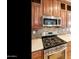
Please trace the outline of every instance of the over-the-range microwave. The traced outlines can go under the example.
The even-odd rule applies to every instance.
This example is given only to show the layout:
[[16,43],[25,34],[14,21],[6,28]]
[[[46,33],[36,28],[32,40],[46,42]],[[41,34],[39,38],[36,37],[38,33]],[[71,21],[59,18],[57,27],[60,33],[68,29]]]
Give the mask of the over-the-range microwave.
[[43,16],[42,19],[42,25],[45,26],[51,27],[52,26],[61,26],[61,18],[60,17],[48,16]]

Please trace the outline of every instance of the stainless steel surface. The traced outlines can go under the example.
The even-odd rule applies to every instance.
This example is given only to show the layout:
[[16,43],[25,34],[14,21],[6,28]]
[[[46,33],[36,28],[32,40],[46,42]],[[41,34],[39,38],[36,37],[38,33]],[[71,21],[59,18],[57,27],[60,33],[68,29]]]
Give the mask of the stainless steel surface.
[[[63,44],[64,45],[58,46],[53,48],[50,48],[50,49],[44,50],[44,59],[48,59],[48,56],[52,55],[52,54],[58,53],[63,51],[65,51],[67,44]],[[65,58],[64,59],[66,59],[66,55],[65,55]],[[66,53],[65,54],[66,54]]]
[[56,19],[61,19],[61,17],[49,16],[44,16],[41,18],[45,18]]
[[[57,26],[61,26],[61,22],[62,22],[60,17],[50,16],[42,16],[42,23],[43,27],[48,27]],[[45,25],[47,24],[44,24],[44,20],[45,18],[52,19],[52,20],[55,19],[57,20],[57,24],[48,25],[49,24]],[[60,25],[59,23],[60,20]],[[55,21],[55,23],[56,23],[56,22]]]
[[43,36],[42,39],[43,44],[44,48],[45,49],[49,49],[50,48],[59,46],[67,43],[67,42],[63,40],[58,37],[56,36],[58,35],[53,35],[51,36]]
[[[65,50],[67,46],[66,42],[56,36],[55,36],[57,33],[51,32],[44,32],[44,38],[43,37],[42,39],[44,48],[44,59],[48,59],[49,56],[56,53],[60,52],[65,51]],[[51,35],[55,35],[54,36],[51,36]],[[45,40],[44,42],[43,39]],[[45,36],[46,36],[46,37],[45,38]],[[64,42],[66,43],[63,43]],[[53,48],[53,46],[54,46],[54,47]],[[50,47],[50,48],[49,49],[49,47]],[[65,59],[65,58],[64,57],[64,59]]]

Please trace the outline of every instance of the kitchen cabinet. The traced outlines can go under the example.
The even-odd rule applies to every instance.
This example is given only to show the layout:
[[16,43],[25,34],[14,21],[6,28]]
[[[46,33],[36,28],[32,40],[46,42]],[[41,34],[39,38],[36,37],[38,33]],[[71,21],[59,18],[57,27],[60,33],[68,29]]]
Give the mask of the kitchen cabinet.
[[61,22],[62,28],[66,28],[67,24],[66,25],[67,21],[67,11],[65,10],[61,10],[61,15],[60,15],[62,23]]
[[62,27],[65,28],[69,26],[69,22],[71,18],[71,6],[66,3],[61,2],[61,15],[60,16],[62,20]]
[[66,53],[66,59],[71,59],[71,42],[70,40],[67,44]]
[[66,18],[70,16],[67,16],[68,12],[66,11],[70,10],[69,6],[70,7],[67,3],[68,2],[64,2],[59,0],[42,0],[42,15],[52,16],[56,16],[61,17],[62,21],[61,25],[62,25],[63,28],[66,28],[67,27],[67,23],[68,19],[67,21],[68,18]]
[[71,42],[68,42],[67,47],[67,59],[71,59]]
[[70,28],[71,26],[71,11],[67,11],[67,27]]
[[60,1],[54,0],[42,0],[42,12],[43,14],[41,15],[53,16],[60,16]]
[[52,14],[50,13],[49,15],[49,10],[51,13],[50,9],[50,6],[48,5],[52,5],[48,3],[51,3],[49,2],[53,0],[48,1],[50,0],[42,0],[42,12],[43,14],[41,15],[47,15],[47,16]]
[[32,59],[43,59],[43,50],[39,50],[39,51],[32,52]]
[[[72,11],[71,10],[70,6],[71,8],[70,3],[71,2],[65,2],[61,0],[40,0],[40,3],[36,3],[32,2],[32,29],[38,29],[42,27],[41,18],[41,17],[45,15],[46,16],[54,16],[61,17],[61,21],[62,21],[61,25],[63,25],[60,27],[65,28],[68,26],[69,16],[70,18],[69,14],[70,12],[68,11]],[[37,0],[33,0],[35,1]]]
[[54,0],[54,7],[53,5],[52,9],[53,7],[52,16],[56,16],[60,17],[60,11],[61,9],[60,8],[61,4],[60,6],[60,1]]
[[40,17],[40,4],[32,2],[32,29],[38,29],[42,26],[41,25],[40,22],[41,24]]

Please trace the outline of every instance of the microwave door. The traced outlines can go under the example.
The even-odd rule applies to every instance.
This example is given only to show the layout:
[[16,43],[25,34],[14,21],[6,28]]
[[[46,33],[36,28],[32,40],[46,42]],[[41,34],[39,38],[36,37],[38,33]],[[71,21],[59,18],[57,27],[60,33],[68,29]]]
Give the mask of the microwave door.
[[57,24],[57,19],[51,19],[45,18],[43,24],[45,26],[56,26]]
[[54,21],[50,23],[53,25],[56,25],[56,22]]
[[54,26],[55,26],[57,22],[55,21],[57,20],[53,19],[51,21],[51,25]]
[[57,24],[57,20],[55,19],[53,19],[53,22],[52,22],[55,27]]

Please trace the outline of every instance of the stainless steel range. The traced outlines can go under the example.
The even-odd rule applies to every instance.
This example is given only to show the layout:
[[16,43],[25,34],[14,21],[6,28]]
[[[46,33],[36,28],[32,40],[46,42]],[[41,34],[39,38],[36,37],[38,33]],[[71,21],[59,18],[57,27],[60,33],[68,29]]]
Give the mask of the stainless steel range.
[[47,34],[43,36],[42,35],[42,40],[44,48],[44,59],[66,59],[65,55],[65,51],[66,47],[67,43],[66,45],[67,42],[63,40],[56,36],[58,35],[54,34],[52,33],[54,32],[46,32]]

